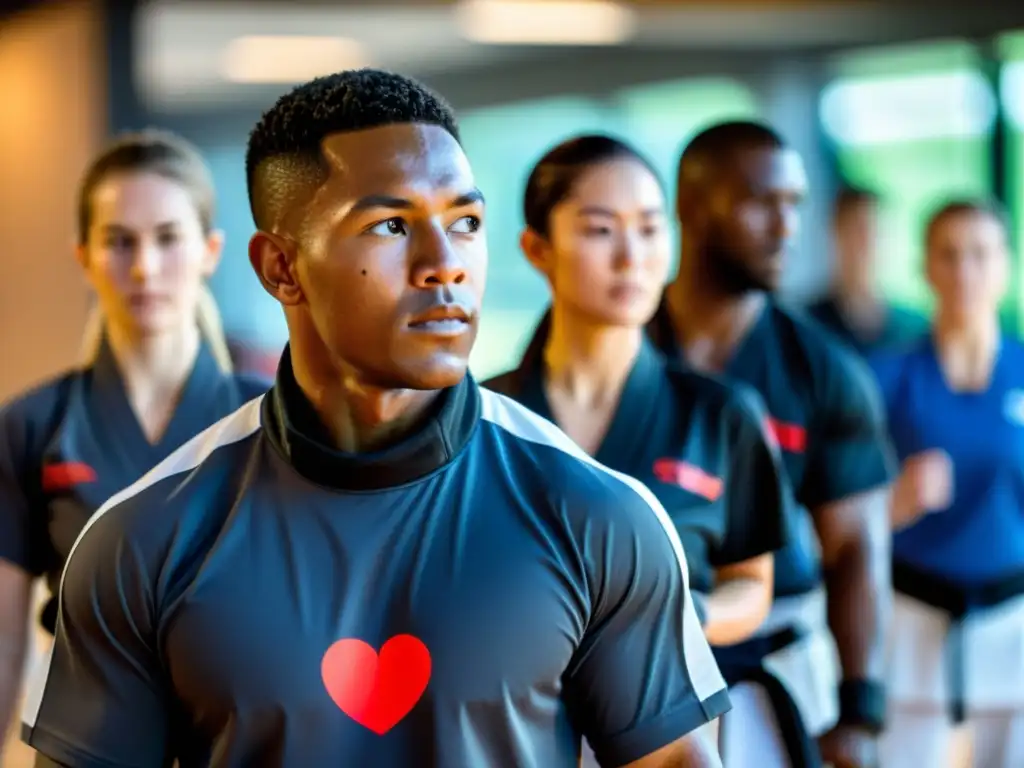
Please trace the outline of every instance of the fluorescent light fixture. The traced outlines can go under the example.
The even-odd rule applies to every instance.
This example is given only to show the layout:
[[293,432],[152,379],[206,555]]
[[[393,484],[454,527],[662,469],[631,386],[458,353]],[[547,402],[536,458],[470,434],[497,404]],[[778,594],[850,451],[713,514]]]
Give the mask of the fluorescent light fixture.
[[976,71],[964,70],[902,77],[885,77],[837,81],[824,90],[820,104],[820,116],[826,132],[842,145],[863,146],[942,138],[965,138],[983,136],[991,129],[996,113],[996,98],[984,77]]
[[366,66],[367,60],[363,46],[357,41],[344,38],[308,36],[247,36],[234,39],[226,47],[221,58],[221,74],[228,81],[243,83],[298,83],[343,70]]
[[514,45],[613,45],[625,42],[633,36],[636,25],[633,9],[622,3],[611,0],[464,0],[455,8],[456,18],[464,38],[476,43]]

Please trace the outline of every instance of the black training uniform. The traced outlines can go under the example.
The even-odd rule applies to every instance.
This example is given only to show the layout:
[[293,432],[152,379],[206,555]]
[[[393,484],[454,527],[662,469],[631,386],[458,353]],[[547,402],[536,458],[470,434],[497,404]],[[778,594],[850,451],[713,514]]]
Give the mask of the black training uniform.
[[[781,451],[783,462],[798,504],[789,527],[792,534],[789,544],[775,557],[775,599],[806,595],[820,588],[822,579],[819,550],[810,515],[824,505],[883,486],[893,480],[896,470],[877,387],[864,363],[818,323],[769,299],[761,314],[736,349],[723,374],[753,387],[761,396],[769,412],[769,426]],[[792,629],[787,629],[715,652],[729,683],[753,679],[763,683],[773,698],[791,751],[810,749],[790,696],[760,666],[763,658],[801,639]],[[671,359],[683,359],[666,303],[662,302],[648,329],[653,340]]]
[[59,628],[50,665],[29,693],[22,729],[30,746],[76,768],[162,765],[175,756],[182,768],[284,766],[576,767],[584,734],[605,764],[623,765],[655,750],[727,711],[729,697],[693,610],[681,545],[660,503],[640,484],[593,462],[554,426],[500,395],[478,389],[471,377],[443,392],[430,419],[411,437],[382,452],[354,456],[333,450],[310,404],[297,386],[286,350],[274,388],[191,441],[99,511],[76,544],[62,581]]
[[[67,554],[88,519],[110,496],[128,486],[189,439],[268,389],[269,383],[250,377],[222,372],[207,345],[202,345],[173,415],[160,439],[154,444],[147,439],[133,411],[110,346],[104,340],[92,365],[75,369],[37,387],[0,408],[0,557],[36,576],[45,576],[54,596]],[[42,624],[52,633],[56,618],[56,599],[50,600],[43,611]]]
[[[777,450],[766,430],[767,418],[759,397],[752,390],[669,363],[649,342],[644,343],[625,382],[616,410],[594,458],[604,465],[642,481],[664,506],[683,544],[689,569],[691,591],[706,596],[715,588],[715,569],[776,551],[785,543],[787,508],[791,498]],[[549,420],[554,420],[545,392],[542,353],[550,328],[550,314],[545,314],[518,367],[483,384],[507,395]]]

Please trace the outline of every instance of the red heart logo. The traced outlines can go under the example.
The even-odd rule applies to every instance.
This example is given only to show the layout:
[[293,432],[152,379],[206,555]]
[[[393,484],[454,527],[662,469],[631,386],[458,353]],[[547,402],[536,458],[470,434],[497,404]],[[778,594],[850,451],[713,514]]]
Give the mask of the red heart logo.
[[338,640],[330,646],[323,657],[321,667],[322,678],[327,692],[338,707],[353,720],[379,735],[385,734],[408,714],[423,695],[431,676],[431,656],[425,644],[413,635],[395,635],[383,644],[379,654],[365,641],[350,638]]

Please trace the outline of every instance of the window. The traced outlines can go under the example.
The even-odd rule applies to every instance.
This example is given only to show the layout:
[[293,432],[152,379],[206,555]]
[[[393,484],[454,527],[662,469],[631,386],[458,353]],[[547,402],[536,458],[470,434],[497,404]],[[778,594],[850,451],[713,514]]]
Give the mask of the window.
[[249,205],[245,172],[245,148],[236,146],[203,147],[203,153],[215,181],[217,196],[217,225],[225,234],[224,254],[216,272],[210,279],[210,286],[218,300],[225,331],[233,340],[244,342],[263,351],[276,352],[283,348],[288,339],[287,329],[281,307],[263,288],[254,272],[247,256],[247,244],[254,231]]
[[846,55],[833,63],[835,78],[821,95],[820,114],[824,130],[834,143],[841,174],[850,182],[874,189],[884,196],[887,210],[882,254],[878,266],[882,291],[894,302],[925,313],[930,309],[931,300],[921,272],[922,232],[926,217],[944,199],[953,195],[984,194],[990,192],[990,134],[996,112],[995,95],[980,70],[977,53],[969,44],[944,42],[903,48],[866,51]]
[[[1024,166],[1024,32],[1015,32],[1003,36],[999,41],[999,52],[1004,63],[1000,80],[1000,97],[1007,124],[1006,171],[1010,180],[1007,204],[1013,225],[1010,238],[1018,248],[1023,244],[1018,231],[1024,220],[1024,175],[1021,170]],[[1014,298],[1018,307],[1024,294],[1024,272],[1018,269],[1012,283]],[[1018,311],[1016,331],[1024,331],[1024,316]]]
[[[672,202],[679,159],[683,147],[696,133],[714,123],[732,119],[750,119],[758,117],[759,109],[754,93],[742,83],[726,78],[709,78],[658,83],[622,91],[615,99],[623,134],[653,162],[669,192],[669,206]],[[673,229],[674,238],[679,233]]]
[[675,81],[643,86],[623,91],[614,98],[623,134],[652,160],[671,190],[674,185],[679,156],[684,145],[695,133],[713,123],[731,119],[755,119],[759,113],[757,101],[752,91],[740,82],[723,78],[710,78],[687,81]]

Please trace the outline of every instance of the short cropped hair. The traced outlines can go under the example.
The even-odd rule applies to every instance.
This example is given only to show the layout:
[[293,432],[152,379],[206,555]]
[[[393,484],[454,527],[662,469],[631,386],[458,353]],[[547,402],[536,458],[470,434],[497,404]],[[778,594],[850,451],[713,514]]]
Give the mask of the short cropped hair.
[[680,158],[678,180],[681,185],[685,180],[686,170],[693,162],[702,165],[712,163],[740,149],[767,147],[773,149],[781,149],[787,145],[781,136],[766,124],[758,122],[737,120],[724,122],[707,127],[692,138],[685,147]]
[[259,229],[272,228],[302,184],[313,190],[324,182],[327,170],[321,147],[323,140],[331,134],[358,131],[390,125],[415,123],[438,125],[460,140],[455,112],[443,98],[415,80],[401,75],[374,69],[358,69],[318,78],[297,87],[280,98],[260,119],[250,134],[246,156],[247,185],[252,215]]
[[844,184],[835,196],[832,210],[833,220],[837,220],[850,210],[859,206],[877,206],[881,201],[881,196],[875,191],[864,187],[851,184]]

